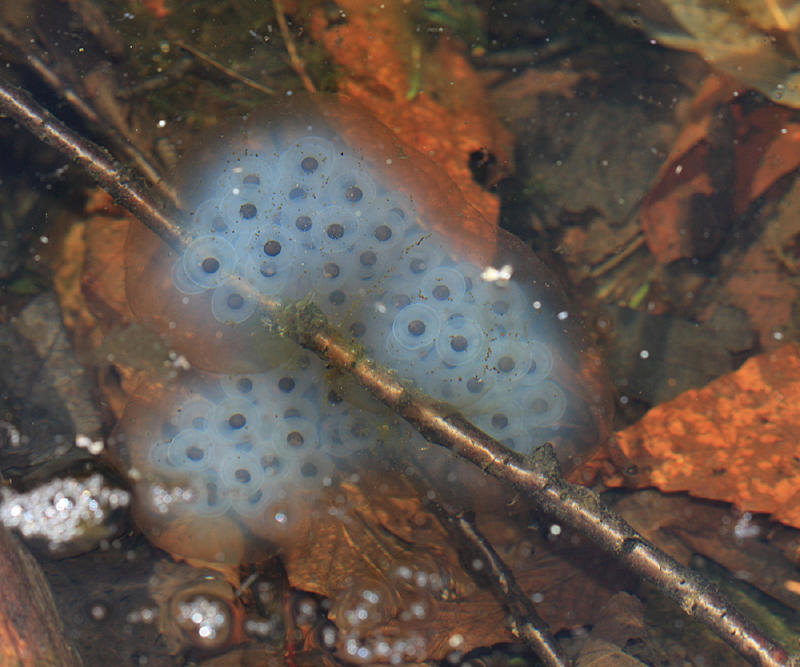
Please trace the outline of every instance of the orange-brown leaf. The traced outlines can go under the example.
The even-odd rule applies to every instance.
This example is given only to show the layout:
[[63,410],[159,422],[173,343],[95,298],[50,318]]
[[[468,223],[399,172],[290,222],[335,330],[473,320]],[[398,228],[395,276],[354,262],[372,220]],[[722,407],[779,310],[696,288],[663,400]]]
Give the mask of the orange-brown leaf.
[[780,178],[800,167],[800,124],[791,120],[797,117],[796,111],[781,107],[770,105],[758,109],[740,120],[740,136],[736,146],[736,186],[734,190],[734,205],[737,214],[744,213],[753,201],[762,195]]
[[[343,0],[337,4],[347,16],[347,21],[330,23],[322,8],[312,15],[311,34],[323,44],[331,58],[345,73],[339,82],[339,90],[353,98],[391,129],[406,143],[433,159],[457,184],[467,200],[494,223],[499,216],[499,201],[473,181],[468,165],[468,157],[472,152],[488,149],[503,163],[508,162],[512,144],[510,135],[491,114],[486,91],[459,45],[445,36],[439,39],[437,49],[425,52],[405,3],[388,1],[377,8],[374,2],[361,0]],[[421,76],[421,87],[412,101],[406,98],[415,87],[414,77]]]
[[800,528],[800,345],[788,344],[778,349],[750,359],[738,371],[718,379],[702,389],[688,391],[672,401],[654,408],[639,422],[617,434],[613,453],[618,469],[630,474],[613,476],[605,481],[609,486],[656,487],[665,492],[686,491],[696,496],[733,503],[745,511],[771,513],[774,518]]
[[649,248],[658,261],[665,264],[680,258],[694,255],[693,212],[699,199],[711,196],[714,190],[708,170],[709,143],[702,141],[694,146],[680,158],[679,164],[675,164],[673,170],[662,175],[660,182],[649,192],[642,206],[641,217],[642,228]]
[[759,334],[761,344],[764,349],[773,349],[777,343],[774,333],[791,324],[793,304],[797,297],[797,290],[790,277],[783,271],[781,266],[766,250],[763,242],[759,242],[750,248],[740,262],[736,272],[724,287],[732,303],[746,312]]

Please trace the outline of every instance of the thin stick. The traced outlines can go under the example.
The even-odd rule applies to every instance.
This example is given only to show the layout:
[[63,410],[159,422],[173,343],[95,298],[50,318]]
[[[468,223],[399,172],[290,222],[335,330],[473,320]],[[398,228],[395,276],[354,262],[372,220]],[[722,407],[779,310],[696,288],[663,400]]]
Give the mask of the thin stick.
[[596,279],[617,266],[645,244],[645,237],[639,229],[625,248],[601,264],[591,270],[589,273],[590,278]]
[[539,615],[533,602],[517,583],[513,573],[490,543],[476,527],[474,512],[455,511],[446,504],[439,501],[428,493],[433,480],[416,458],[412,456],[413,466],[404,466],[406,479],[412,484],[424,506],[437,517],[449,534],[466,572],[479,587],[488,588],[508,614],[506,622],[515,637],[526,644],[546,667],[569,667],[570,661],[552,634],[546,621]]
[[686,614],[701,621],[751,663],[760,667],[787,667],[797,664],[784,649],[768,637],[745,616],[715,587],[697,573],[685,567],[650,543],[619,516],[606,507],[593,491],[567,482],[561,474],[552,447],[548,444],[535,451],[533,457],[525,457],[507,448],[478,429],[449,406],[433,400],[408,387],[393,375],[359,354],[336,332],[327,328],[324,317],[314,304],[303,304],[295,313],[290,306],[284,315],[285,333],[304,347],[317,353],[331,366],[349,372],[378,399],[412,424],[426,439],[451,451],[524,494],[546,513],[562,523],[580,532],[616,558],[638,576],[652,582],[679,605]]
[[202,62],[251,88],[270,95],[276,95],[276,91],[253,80],[218,62],[202,52],[179,39],[174,39],[173,43],[186,51]]
[[15,37],[10,31],[0,26],[0,50],[4,41],[9,48],[5,49],[9,58],[13,57],[24,63],[34,71],[40,79],[59,95],[87,122],[99,129],[105,136],[105,140],[114,148],[133,161],[140,173],[165,197],[175,206],[178,202],[176,192],[162,180],[159,172],[121,130],[106,123],[92,107],[77,94],[70,84],[66,82],[34,52],[34,49]]
[[176,222],[182,214],[175,209],[170,210],[167,204],[159,205],[149,196],[140,191],[129,174],[117,164],[108,153],[69,129],[39,105],[25,92],[15,87],[7,85],[0,78],[0,109],[46,144],[55,148],[84,170],[120,204],[140,220],[173,248],[180,249],[185,245],[180,228]]
[[506,610],[510,617],[509,621],[512,633],[532,650],[545,667],[569,667],[569,660],[551,633],[547,624],[539,615],[533,603],[517,583],[512,571],[478,530],[470,516],[462,512],[454,514],[449,512],[442,506],[436,503],[435,508],[436,514],[444,519],[460,544],[460,552],[468,558],[465,567],[473,579],[488,581],[498,601]]
[[[701,621],[754,665],[761,667],[795,667],[800,663],[769,638],[746,617],[713,585],[648,542],[621,518],[606,507],[595,493],[586,488],[568,483],[561,474],[551,445],[544,445],[529,458],[511,451],[478,429],[450,407],[427,397],[400,381],[391,373],[365,358],[328,325],[324,315],[312,302],[287,305],[278,315],[282,332],[300,345],[318,354],[330,366],[351,374],[378,399],[412,424],[426,439],[451,451],[527,496],[549,515],[585,535],[639,576],[652,582],[679,605],[685,613]],[[44,142],[55,147],[82,167],[130,211],[173,248],[180,249],[186,242],[177,225],[115,165],[106,153],[66,128],[24,93],[0,81],[0,108]]]
[[297,51],[296,46],[290,32],[286,21],[284,8],[281,0],[273,0],[273,5],[276,17],[282,37],[284,41],[291,65],[301,80],[307,92],[312,93],[316,92],[315,86],[306,72],[305,66]]

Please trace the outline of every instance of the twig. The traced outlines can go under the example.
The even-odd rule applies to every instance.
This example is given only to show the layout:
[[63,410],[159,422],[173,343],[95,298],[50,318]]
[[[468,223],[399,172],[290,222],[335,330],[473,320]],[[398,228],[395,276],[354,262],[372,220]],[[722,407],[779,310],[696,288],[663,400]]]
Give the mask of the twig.
[[590,271],[589,274],[590,278],[596,279],[617,266],[630,256],[645,244],[645,238],[641,231],[639,229],[628,243],[626,247]]
[[152,197],[142,192],[135,184],[131,175],[118,165],[108,153],[69,129],[32,99],[27,93],[0,80],[0,109],[46,144],[58,150],[85,171],[119,203],[172,247],[179,250],[186,245],[180,226],[175,222],[183,216],[177,209],[172,209],[167,205],[154,202]]
[[604,504],[592,490],[566,482],[561,473],[552,448],[548,443],[528,458],[510,450],[478,429],[449,406],[433,400],[408,387],[393,375],[359,354],[336,332],[326,327],[324,316],[314,304],[303,304],[294,313],[289,306],[283,316],[285,334],[304,347],[317,353],[331,366],[349,372],[378,399],[412,424],[426,439],[451,451],[524,494],[545,512],[564,524],[579,531],[615,557],[637,575],[651,582],[677,603],[687,615],[697,618],[753,664],[762,667],[788,667],[796,664],[784,649],[769,638],[735,607],[722,593],[699,574],[685,567],[650,543]]
[[281,0],[273,0],[273,5],[276,17],[286,48],[290,61],[292,67],[301,80],[308,93],[316,93],[316,88],[307,73],[303,62],[299,55],[291,35],[286,21],[284,8]]
[[546,667],[569,667],[570,661],[552,634],[546,621],[540,616],[531,600],[517,583],[512,571],[478,529],[474,520],[474,512],[456,511],[446,504],[439,501],[428,493],[433,480],[416,458],[412,456],[413,466],[404,465],[406,479],[412,484],[425,507],[438,518],[451,537],[465,571],[479,587],[488,588],[508,614],[507,623],[512,634],[527,645]]
[[[351,374],[378,399],[412,424],[426,439],[451,451],[529,497],[546,513],[583,534],[610,553],[637,575],[652,582],[679,605],[685,613],[700,620],[753,664],[762,667],[791,667],[800,664],[733,606],[722,593],[703,578],[649,543],[620,517],[607,508],[591,490],[566,482],[561,474],[551,445],[544,445],[529,458],[511,451],[478,429],[447,405],[433,400],[408,387],[391,373],[365,358],[328,325],[324,315],[312,302],[287,305],[277,315],[283,333],[302,346],[318,354],[331,366]],[[173,248],[180,249],[187,242],[173,218],[136,187],[105,152],[66,128],[26,94],[0,81],[0,109],[45,142],[61,151],[89,173],[123,205]]]
[[[9,30],[0,25],[0,49],[9,57],[24,63],[48,86],[59,95],[88,123],[96,127],[104,135],[104,139],[114,148],[132,161],[140,172],[162,195],[170,200],[173,204],[177,204],[177,194],[162,180],[159,172],[150,162],[140,149],[136,147],[122,131],[105,122],[90,104],[80,97],[69,83],[67,82],[41,58],[36,49],[13,35]],[[3,49],[3,42],[8,48]]]
[[444,519],[460,545],[459,551],[465,563],[465,569],[475,580],[488,582],[500,603],[510,615],[510,624],[512,633],[532,650],[545,667],[569,667],[570,662],[550,631],[548,625],[539,615],[533,603],[517,583],[512,571],[478,530],[471,516],[462,512],[452,514],[446,508],[432,500],[426,500],[426,504],[432,505],[437,515]]
[[253,80],[218,62],[202,52],[179,39],[173,39],[173,43],[180,48],[183,49],[202,62],[251,88],[270,95],[275,95],[276,91]]

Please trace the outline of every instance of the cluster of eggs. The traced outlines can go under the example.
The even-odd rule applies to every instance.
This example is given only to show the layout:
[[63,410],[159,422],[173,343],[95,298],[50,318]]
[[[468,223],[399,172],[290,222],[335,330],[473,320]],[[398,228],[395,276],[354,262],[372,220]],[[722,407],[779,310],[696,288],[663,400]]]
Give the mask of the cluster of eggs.
[[[126,436],[133,460],[147,472],[153,489],[148,505],[155,514],[232,515],[253,529],[253,517],[270,517],[271,524],[290,524],[294,499],[330,488],[342,467],[349,469],[358,456],[388,444],[429,455],[423,438],[362,391],[333,391],[322,363],[271,332],[270,315],[260,306],[312,298],[334,327],[371,357],[434,398],[449,403],[490,435],[525,455],[551,441],[565,463],[596,441],[607,419],[603,393],[577,377],[593,375],[570,333],[574,322],[549,274],[529,252],[496,255],[494,241],[488,253],[478,246],[464,252],[466,203],[448,193],[442,178],[408,178],[413,161],[365,124],[348,133],[373,137],[360,149],[336,119],[318,113],[305,119],[274,119],[253,130],[254,122],[195,185],[184,252],[159,251],[155,259],[129,251],[128,284],[134,309],[144,310],[192,364],[208,372],[177,379],[157,401],[155,426],[128,419]],[[165,491],[164,481],[181,480],[186,494]],[[272,529],[260,532],[281,544]],[[501,272],[491,267],[509,263]]]
[[[344,460],[379,443],[378,425],[373,413],[343,400],[337,392],[325,386],[323,365],[317,358],[307,354],[299,354],[279,368],[263,373],[227,375],[206,375],[203,380],[193,382],[159,415],[163,420],[160,430],[151,430],[146,467],[165,479],[188,478],[191,495],[183,499],[192,513],[205,516],[221,516],[231,511],[242,517],[261,517],[300,490],[323,489],[331,485],[336,460]],[[289,521],[288,512],[271,512],[279,523]],[[170,510],[169,501],[160,505],[163,514]]]

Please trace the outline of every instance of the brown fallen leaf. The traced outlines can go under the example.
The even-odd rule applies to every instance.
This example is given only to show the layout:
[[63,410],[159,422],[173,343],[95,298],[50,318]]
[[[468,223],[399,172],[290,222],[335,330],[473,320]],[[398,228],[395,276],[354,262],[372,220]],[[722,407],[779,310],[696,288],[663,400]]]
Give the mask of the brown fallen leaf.
[[381,3],[379,10],[370,0],[344,0],[337,5],[347,21],[331,21],[325,10],[321,8],[313,12],[310,24],[311,35],[323,44],[330,57],[343,72],[339,82],[339,91],[353,98],[391,129],[406,143],[432,159],[458,186],[466,199],[490,221],[496,222],[499,212],[499,200],[474,182],[468,167],[468,158],[474,151],[489,150],[503,164],[509,164],[512,144],[510,135],[493,116],[487,102],[488,96],[478,76],[467,59],[466,49],[446,35],[439,38],[435,49],[426,51],[416,31],[417,26],[406,3],[396,1]]
[[726,77],[712,74],[704,81],[687,113],[682,130],[652,187],[642,203],[640,219],[649,249],[659,262],[668,263],[677,259],[705,255],[715,248],[730,216],[744,214],[756,199],[763,196],[782,178],[800,167],[800,125],[795,120],[795,111],[769,104],[752,110],[746,105],[735,100],[735,84]]
[[617,511],[648,539],[684,564],[690,564],[693,555],[698,554],[722,566],[736,576],[792,609],[800,609],[800,591],[791,590],[797,579],[795,563],[772,540],[770,534],[772,526],[767,519],[741,512],[726,505],[692,498],[683,494],[664,495],[652,488],[628,495],[614,506]]
[[610,454],[619,472],[605,479],[606,485],[639,488],[654,486],[665,492],[684,491],[699,497],[729,502],[746,511],[768,513],[775,519],[800,528],[800,347],[793,343],[750,359],[737,371],[712,382],[703,389],[687,391],[676,399],[652,409],[639,422],[617,434]]
[[130,219],[129,213],[113,204],[110,196],[99,188],[90,192],[85,209],[87,218],[71,224],[60,243],[56,244],[59,250],[50,260],[54,275],[54,287],[59,299],[65,325],[72,331],[79,353],[85,353],[99,346],[108,327],[131,321],[132,314],[128,306],[124,283],[124,246]]
[[[441,660],[453,651],[452,636],[460,635],[459,652],[514,640],[506,624],[506,614],[490,591],[478,587],[465,571],[459,557],[459,548],[435,517],[424,508],[414,489],[400,475],[383,473],[380,477],[380,493],[345,484],[334,511],[326,511],[284,555],[291,586],[331,598],[329,617],[339,626],[341,651],[351,639],[370,649],[381,639],[391,644],[406,640],[419,648],[405,659]],[[593,569],[594,558],[604,559],[580,536],[564,534],[553,542],[523,528],[519,517],[478,513],[478,527],[513,571],[521,587],[536,600],[537,610],[553,629],[572,628],[589,623],[595,612],[618,588],[626,585],[627,577],[614,568]],[[361,591],[373,592],[375,601],[366,606]],[[366,619],[353,613],[364,606]]]
[[793,305],[797,297],[797,289],[767,248],[765,243],[760,241],[749,248],[740,260],[735,272],[728,281],[724,289],[731,303],[745,311],[758,332],[761,345],[764,349],[770,350],[781,344],[780,336],[776,337],[776,332],[780,332],[791,325]]
[[575,663],[576,667],[644,667],[645,663],[641,662],[635,658],[625,653],[616,645],[607,641],[594,639],[589,639],[583,647]]
[[734,192],[734,209],[737,214],[743,214],[754,200],[763,195],[780,179],[800,167],[800,123],[796,122],[797,115],[794,111],[774,105],[768,105],[746,114],[741,106],[733,106],[732,109],[737,123],[738,135],[736,143],[736,174]]
[[710,201],[716,192],[707,168],[711,147],[706,141],[702,141],[683,154],[673,170],[664,175],[660,181],[646,196],[641,212],[641,222],[648,248],[658,261],[665,264],[677,259],[694,256],[702,245],[703,221],[715,217],[714,206]]
[[[711,173],[709,163],[719,151],[712,136],[719,133],[718,109],[732,98],[735,87],[733,81],[723,76],[712,74],[705,79],[686,113],[682,129],[650,190],[641,204],[640,220],[648,247],[659,262],[664,264],[703,252],[717,240],[718,234],[711,238],[708,218],[717,215],[714,196],[725,187],[728,177],[725,173]],[[712,225],[719,226],[723,221],[711,221]]]

